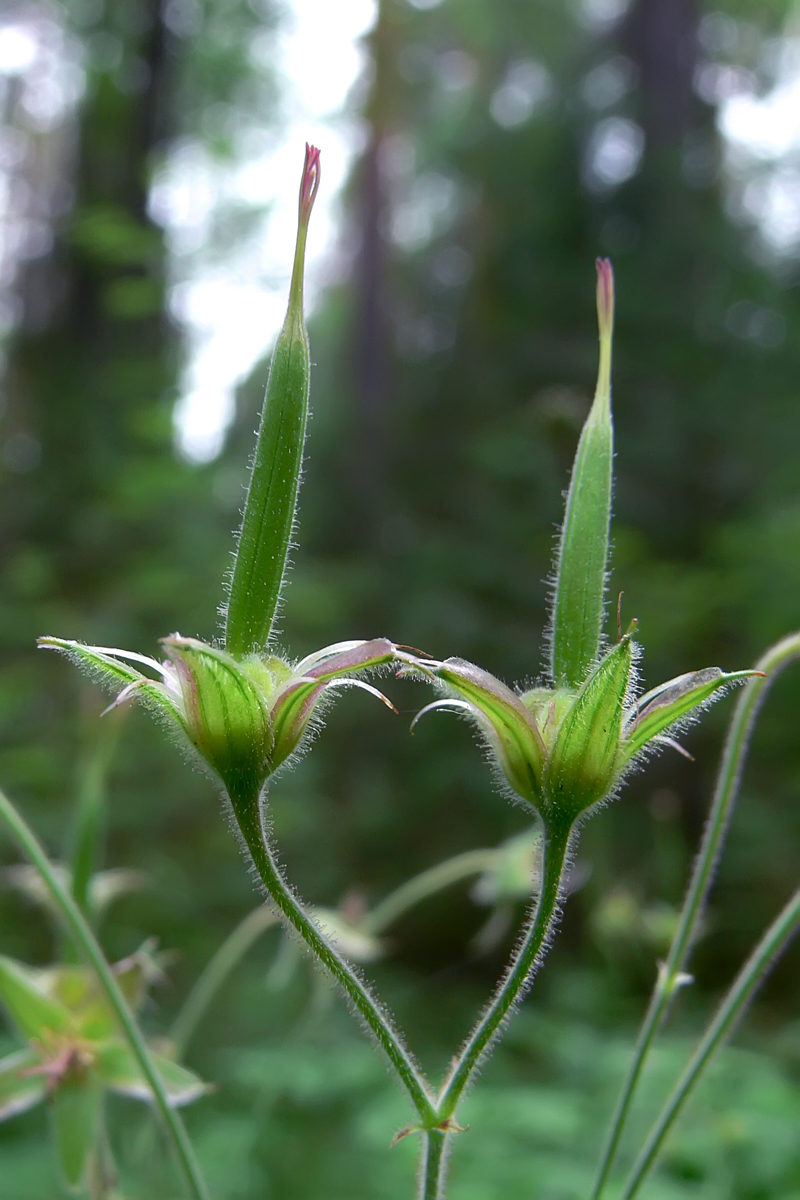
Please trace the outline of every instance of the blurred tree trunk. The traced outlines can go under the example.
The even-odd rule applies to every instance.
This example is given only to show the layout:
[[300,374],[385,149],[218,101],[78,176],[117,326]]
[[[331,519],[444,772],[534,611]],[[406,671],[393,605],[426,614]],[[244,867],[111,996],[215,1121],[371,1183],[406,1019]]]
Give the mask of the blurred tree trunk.
[[643,121],[648,141],[657,147],[674,146],[689,132],[696,117],[693,89],[698,18],[696,0],[636,0],[626,20],[623,40],[640,69],[640,88]]
[[[149,162],[164,130],[169,62],[159,0],[144,0],[127,8],[124,30],[112,11],[92,36],[118,49],[119,65],[113,70],[88,70],[86,96],[75,118],[73,177],[51,180],[51,188],[75,198],[65,214],[54,214],[53,252],[27,265],[17,282],[22,304],[21,325],[12,340],[7,379],[10,426],[41,444],[39,467],[7,475],[4,485],[4,538],[18,550],[33,546],[46,557],[52,588],[85,609],[110,602],[109,592],[141,545],[160,540],[158,515],[139,499],[133,506],[123,498],[130,475],[147,461],[169,455],[173,367],[172,336],[163,316],[165,254],[162,235],[146,215]],[[126,457],[132,445],[134,465]]]
[[394,76],[391,0],[381,0],[376,24],[370,39],[374,69],[374,76],[370,98],[364,114],[370,129],[370,139],[359,169],[356,200],[361,247],[356,262],[353,340],[357,430],[357,467],[354,478],[368,526],[374,526],[387,465],[386,423],[391,399],[390,366],[390,322],[387,289],[389,250],[387,239],[389,203],[386,154],[392,123]]

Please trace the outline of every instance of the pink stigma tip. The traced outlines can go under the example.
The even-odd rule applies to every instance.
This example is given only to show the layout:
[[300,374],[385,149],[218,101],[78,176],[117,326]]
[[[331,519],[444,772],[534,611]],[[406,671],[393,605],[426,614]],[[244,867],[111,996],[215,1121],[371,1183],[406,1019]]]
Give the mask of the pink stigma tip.
[[300,209],[301,217],[307,220],[310,214],[320,184],[320,150],[306,142],[304,167],[300,192]]
[[614,313],[614,277],[612,264],[609,258],[596,258],[597,279],[597,303],[598,315],[601,333],[610,332]]

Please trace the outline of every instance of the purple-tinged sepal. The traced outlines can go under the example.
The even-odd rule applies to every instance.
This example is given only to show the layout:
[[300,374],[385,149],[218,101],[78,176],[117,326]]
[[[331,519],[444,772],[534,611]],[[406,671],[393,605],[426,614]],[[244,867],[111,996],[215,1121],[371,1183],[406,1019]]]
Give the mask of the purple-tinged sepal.
[[350,686],[365,690],[393,709],[392,705],[380,691],[364,681],[354,677],[355,673],[378,668],[391,662],[394,657],[394,646],[384,638],[370,641],[338,643],[307,657],[296,665],[293,673],[277,691],[271,702],[271,717],[274,733],[274,747],[272,755],[272,770],[276,770],[297,750],[323,698],[335,689]]
[[764,673],[751,670],[726,673],[719,668],[713,667],[683,674],[647,692],[626,712],[618,766],[623,767],[648,748],[668,743],[667,733],[677,732],[732,686]]
[[486,743],[490,753],[516,795],[536,809],[540,808],[542,796],[542,776],[545,760],[545,746],[534,718],[519,696],[494,676],[464,659],[453,658],[440,662],[408,657],[407,667],[439,684],[448,694],[447,698],[436,701],[421,710],[412,725],[425,713],[439,709],[464,712],[475,724]]

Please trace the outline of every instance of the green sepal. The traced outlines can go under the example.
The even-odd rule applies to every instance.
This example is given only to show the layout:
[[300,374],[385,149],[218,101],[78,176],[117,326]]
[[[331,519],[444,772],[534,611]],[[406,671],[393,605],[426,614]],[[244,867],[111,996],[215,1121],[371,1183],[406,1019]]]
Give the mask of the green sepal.
[[175,635],[161,640],[179,677],[188,736],[202,757],[219,776],[232,800],[245,796],[248,800],[259,791],[268,774],[272,735],[268,712],[259,689],[231,656],[200,641]]
[[113,965],[112,969],[118,985],[130,1008],[135,1012],[141,1008],[151,985],[162,977],[162,972],[152,952],[157,944],[156,939],[148,939],[137,951]]
[[545,788],[552,810],[574,819],[583,811],[607,797],[615,782],[619,742],[633,659],[632,630],[607,652],[585,682],[560,727],[545,773]]
[[573,704],[577,693],[574,689],[561,688],[553,689],[537,687],[521,693],[519,698],[531,714],[541,735],[546,751],[551,749],[562,720]]
[[25,1040],[41,1039],[48,1033],[68,1033],[72,1027],[72,1016],[68,1008],[58,999],[47,994],[39,978],[40,973],[8,957],[0,956],[0,1000]]
[[545,757],[544,744],[531,714],[519,697],[498,679],[466,660],[451,658],[437,665],[433,672],[452,691],[468,703],[480,719],[479,726],[486,736],[512,788],[523,798],[535,806],[539,804],[541,778]]
[[63,653],[88,675],[107,688],[118,688],[121,683],[124,689],[129,689],[157,715],[178,726],[183,733],[187,732],[182,712],[177,704],[168,694],[164,686],[101,650],[76,641],[47,636],[38,638],[37,644],[40,648],[54,649]]
[[117,1019],[97,983],[95,975],[89,968],[67,965],[58,965],[51,967],[37,969],[31,973],[40,992],[50,1000],[63,1006],[70,1016],[70,1028],[72,1035],[89,1041],[107,1037],[117,1032]]
[[[70,1029],[77,1036],[91,1041],[104,1039],[116,1035],[119,1027],[118,1020],[91,968],[71,965],[57,965],[45,968],[28,968],[30,978],[41,994],[65,1008],[70,1016]],[[159,972],[149,955],[146,944],[140,951],[111,966],[118,985],[130,1007],[135,1011],[140,1008],[149,986]]]
[[75,1077],[68,1077],[61,1081],[54,1090],[51,1096],[54,1137],[60,1168],[67,1186],[74,1191],[79,1190],[84,1183],[91,1153],[97,1145],[102,1107],[102,1085],[92,1071],[86,1071]]
[[64,654],[88,674],[107,687],[125,686],[143,680],[144,676],[133,668],[80,642],[49,636],[44,636],[37,639],[39,648],[54,649]]
[[610,401],[611,340],[613,329],[613,277],[609,260],[598,260],[598,314],[600,329],[600,364],[595,398],[580,437],[573,468],[556,560],[554,602],[551,638],[551,670],[556,687],[580,687],[597,660],[603,625],[610,527],[613,460],[613,429]]
[[249,484],[230,581],[225,628],[225,647],[238,658],[264,650],[269,642],[279,602],[291,544],[306,434],[310,372],[309,347],[303,312],[303,283],[305,244],[308,221],[319,178],[319,152],[308,147],[301,191],[300,216],[288,311],[273,352]]
[[30,1109],[44,1099],[47,1092],[47,1080],[45,1074],[26,1074],[30,1069],[38,1067],[41,1062],[41,1057],[35,1050],[27,1048],[0,1060],[0,1122]]
[[749,670],[726,673],[719,668],[713,667],[684,674],[663,684],[642,696],[628,720],[620,750],[620,767],[624,766],[651,742],[688,718],[695,711],[705,705],[729,685],[741,682],[760,673]]
[[[98,917],[119,897],[142,887],[146,881],[146,875],[138,870],[126,868],[110,868],[93,873],[88,884],[88,907],[91,914]],[[4,873],[5,881],[32,902],[40,906],[52,916],[60,916],[60,911],[38,870],[30,864],[20,863],[7,868]],[[59,881],[67,890],[71,890],[72,872],[65,863],[51,863],[52,868]]]
[[[117,1093],[149,1102],[153,1099],[152,1091],[129,1047],[119,1039],[114,1039],[92,1049],[95,1055],[93,1070],[106,1086]],[[150,1048],[150,1056],[164,1083],[170,1104],[176,1107],[188,1104],[213,1090],[211,1086],[205,1083],[194,1073],[165,1055]]]

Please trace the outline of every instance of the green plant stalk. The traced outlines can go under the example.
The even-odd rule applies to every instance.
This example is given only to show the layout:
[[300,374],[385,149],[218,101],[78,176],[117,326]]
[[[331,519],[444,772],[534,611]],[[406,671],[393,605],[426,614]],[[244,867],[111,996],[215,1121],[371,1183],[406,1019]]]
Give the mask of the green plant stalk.
[[626,1183],[619,1200],[632,1200],[656,1160],[666,1138],[690,1096],[703,1071],[731,1031],[774,962],[800,928],[800,890],[798,890],[767,930],[751,955],[745,963],[717,1011],[653,1127]]
[[39,840],[9,798],[0,791],[0,815],[7,825],[23,853],[37,868],[76,943],[82,950],[94,970],[141,1070],[151,1089],[167,1135],[171,1143],[190,1194],[194,1200],[209,1200],[209,1195],[183,1122],[170,1103],[161,1078],[151,1059],[145,1040],[123,996],[111,969],[95,936],[72,896],[60,883]]
[[265,828],[262,797],[258,796],[245,804],[242,797],[234,807],[238,824],[255,866],[267,891],[278,909],[307,945],[313,954],[327,969],[343,989],[385,1053],[407,1091],[424,1127],[430,1128],[438,1124],[437,1112],[424,1079],[392,1024],[351,965],[337,951],[306,912],[287,883],[277,862]]
[[440,1130],[433,1129],[424,1131],[423,1159],[420,1175],[419,1200],[443,1200],[444,1194],[442,1188],[445,1172],[446,1145],[448,1134]]
[[539,896],[519,947],[489,1006],[479,1019],[455,1060],[438,1098],[438,1123],[453,1119],[457,1106],[477,1067],[529,984],[533,973],[546,948],[559,908],[563,877],[574,835],[573,826],[565,822],[563,827],[552,821],[544,831],[542,878]]
[[686,980],[685,970],[699,927],[714,874],[722,849],[736,799],[754,725],[769,688],[780,671],[800,655],[800,632],[784,638],[768,650],[757,663],[755,669],[764,672],[764,677],[753,677],[741,692],[734,711],[720,766],[711,808],[676,931],[666,959],[660,966],[656,984],[634,1048],[633,1056],[620,1093],[590,1199],[598,1200],[604,1189],[624,1131],[639,1081],[648,1056],[675,993]]
[[278,918],[269,906],[263,904],[246,916],[229,935],[206,965],[171,1026],[169,1037],[175,1048],[179,1060],[184,1057],[188,1044],[217,993],[228,977],[261,934],[278,922]]
[[423,900],[443,889],[472,875],[480,874],[492,868],[501,851],[489,848],[468,851],[444,861],[408,880],[388,895],[359,923],[359,927],[369,934],[376,935],[391,925],[397,918]]

